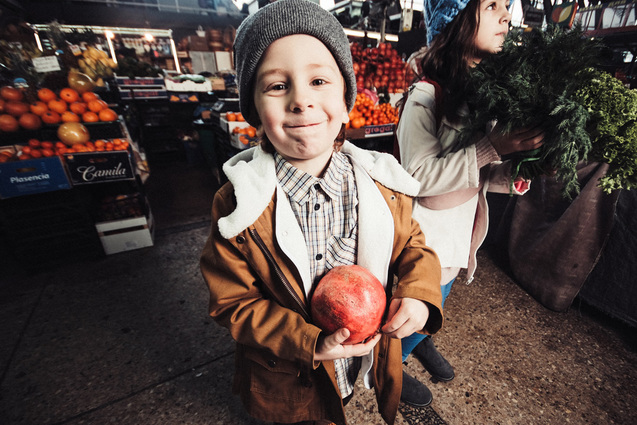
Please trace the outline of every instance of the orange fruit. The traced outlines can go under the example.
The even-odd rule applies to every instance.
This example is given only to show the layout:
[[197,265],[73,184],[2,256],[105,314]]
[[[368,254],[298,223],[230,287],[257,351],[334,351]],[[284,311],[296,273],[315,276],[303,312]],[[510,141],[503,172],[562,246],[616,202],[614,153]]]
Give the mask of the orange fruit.
[[82,121],[87,122],[97,122],[99,121],[99,117],[97,113],[90,111],[88,111],[82,114]]
[[49,109],[60,114],[61,114],[66,111],[68,107],[67,103],[63,100],[59,99],[55,99],[50,101],[49,100],[48,105]]
[[118,116],[116,112],[110,108],[106,108],[99,111],[99,117],[100,121],[103,121],[108,122],[117,120]]
[[85,103],[89,103],[92,100],[98,100],[100,99],[98,95],[97,94],[93,92],[88,91],[83,93],[82,93],[81,97],[82,99]]
[[68,88],[63,88],[60,92],[59,97],[63,100],[70,104],[79,100],[80,100],[80,97],[77,91],[71,88],[67,87]]
[[61,118],[60,114],[54,111],[50,110],[46,111],[41,117],[42,121],[47,124],[56,124],[60,122]]
[[57,98],[56,94],[50,89],[48,88],[42,88],[38,90],[37,94],[40,101],[47,103]]
[[70,111],[66,111],[61,114],[61,118],[62,122],[79,122],[81,121],[79,116],[75,113]]
[[243,113],[237,113],[236,116],[236,120],[242,122],[246,121],[245,120],[242,114]]
[[226,115],[226,120],[230,122],[231,121],[236,121],[237,119],[237,118],[236,114],[232,112],[228,112]]
[[102,100],[100,99],[95,99],[88,102],[88,109],[93,112],[97,113],[102,110],[108,108],[108,104]]
[[48,108],[47,104],[41,101],[36,101],[30,104],[30,108],[31,112],[39,116],[43,115],[48,109]]
[[78,101],[77,101],[75,102],[74,102],[69,105],[69,109],[74,113],[80,115],[84,114],[87,110],[88,108],[86,103]]

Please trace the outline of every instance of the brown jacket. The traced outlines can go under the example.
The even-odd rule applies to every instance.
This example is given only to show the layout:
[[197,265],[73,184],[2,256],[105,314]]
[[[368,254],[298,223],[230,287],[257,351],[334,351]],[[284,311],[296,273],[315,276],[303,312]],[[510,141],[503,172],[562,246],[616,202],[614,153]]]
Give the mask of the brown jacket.
[[[279,210],[285,210],[286,200],[275,187],[268,189],[275,178],[273,161],[259,147],[232,160],[223,168],[231,181],[219,190],[213,202],[211,234],[202,252],[201,269],[210,290],[210,315],[220,324],[228,329],[237,343],[234,392],[239,394],[248,412],[261,420],[281,422],[328,419],[340,425],[346,423],[340,394],[336,385],[333,361],[314,362],[314,352],[320,330],[312,324],[303,273],[302,258],[306,252],[292,260],[296,253],[286,250],[282,234],[288,234],[287,230],[277,229],[297,226],[295,220],[284,220]],[[396,285],[387,285],[388,297],[407,297],[420,299],[428,303],[430,316],[423,331],[432,334],[439,330],[443,320],[440,305],[440,267],[436,254],[428,247],[418,225],[411,217],[412,198],[368,178],[375,175],[386,175],[387,158],[365,152],[346,143],[343,149],[359,167],[355,167],[359,192],[359,246],[358,263],[373,268],[378,264],[388,264],[381,282],[394,282],[389,273],[397,276]],[[375,388],[380,412],[389,425],[394,422],[399,402],[402,380],[401,341],[384,336],[374,350],[370,384]],[[363,172],[373,189],[387,205],[394,228],[389,230],[388,247],[363,245],[366,234],[375,239],[364,222],[366,216],[373,222],[380,213],[365,207],[366,183],[358,177]],[[385,210],[383,206],[376,205],[376,210]],[[253,223],[250,214],[258,216]],[[389,258],[382,258],[385,251]],[[390,183],[397,180],[388,177]]]

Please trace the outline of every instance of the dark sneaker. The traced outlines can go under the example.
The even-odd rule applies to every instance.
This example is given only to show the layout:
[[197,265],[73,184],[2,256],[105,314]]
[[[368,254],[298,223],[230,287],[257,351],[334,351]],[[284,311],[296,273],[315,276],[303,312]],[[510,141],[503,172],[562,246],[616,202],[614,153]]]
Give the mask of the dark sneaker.
[[427,337],[414,348],[413,353],[420,361],[433,378],[440,381],[449,381],[453,379],[455,375],[452,367],[446,359],[439,353],[434,344],[431,337]]
[[401,401],[412,406],[419,407],[425,407],[432,403],[433,397],[429,389],[422,383],[409,375],[403,370],[403,379],[402,386]]

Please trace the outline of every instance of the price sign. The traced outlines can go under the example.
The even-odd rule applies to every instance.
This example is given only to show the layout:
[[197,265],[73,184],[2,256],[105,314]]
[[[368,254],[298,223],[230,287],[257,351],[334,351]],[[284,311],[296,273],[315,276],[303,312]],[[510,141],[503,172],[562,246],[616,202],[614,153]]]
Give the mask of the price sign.
[[41,57],[37,57],[32,60],[34,66],[37,72],[41,73],[57,71],[61,70],[60,65],[56,56],[45,56]]

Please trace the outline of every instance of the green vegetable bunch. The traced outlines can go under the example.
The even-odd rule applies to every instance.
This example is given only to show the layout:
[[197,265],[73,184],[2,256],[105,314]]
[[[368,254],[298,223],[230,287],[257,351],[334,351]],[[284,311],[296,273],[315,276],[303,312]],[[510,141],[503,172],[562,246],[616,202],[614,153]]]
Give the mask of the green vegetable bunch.
[[595,161],[609,163],[609,169],[605,176],[600,179],[600,185],[606,193],[619,189],[631,189],[637,187],[637,92],[627,88],[617,79],[606,73],[592,69],[586,72],[590,81],[575,92],[575,99],[586,108],[590,115],[587,126],[587,130],[592,139],[592,150],[589,158]]
[[567,31],[557,27],[550,27],[545,31],[537,31],[511,33],[506,39],[501,52],[483,60],[471,72],[468,88],[468,102],[471,112],[468,124],[460,136],[468,143],[475,139],[471,135],[485,130],[488,123],[495,119],[503,126],[505,132],[515,129],[540,127],[545,133],[544,145],[537,150],[515,154],[510,157],[514,165],[514,177],[521,176],[528,179],[550,172],[555,172],[557,178],[564,182],[564,193],[568,196],[579,191],[576,169],[577,162],[586,160],[591,147],[591,139],[586,128],[589,117],[589,111],[574,94],[589,83],[590,75],[582,71],[595,66],[601,50],[599,43],[585,37],[579,29]]

